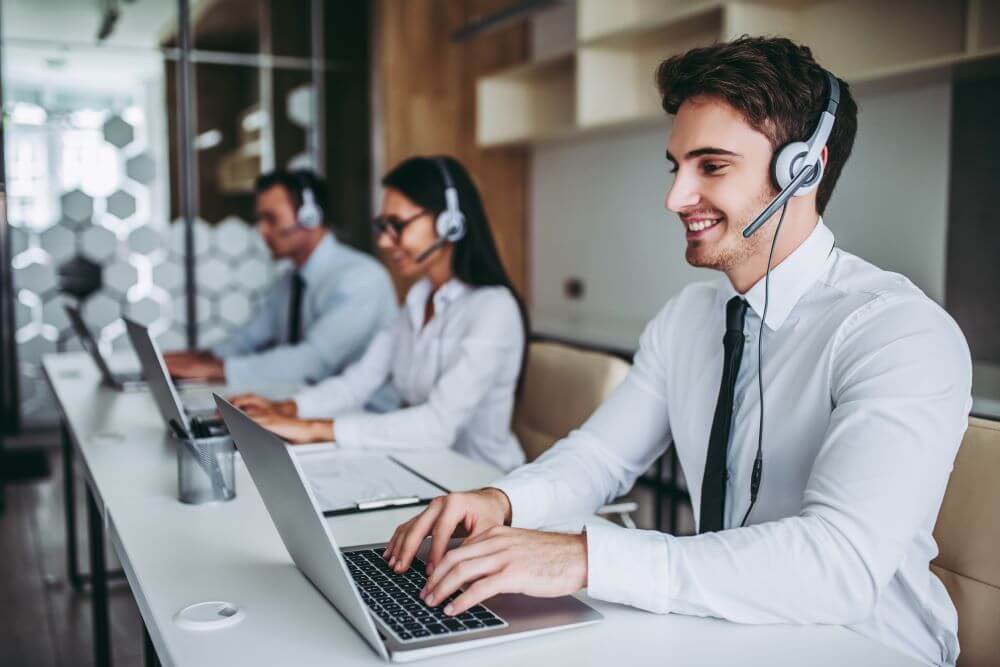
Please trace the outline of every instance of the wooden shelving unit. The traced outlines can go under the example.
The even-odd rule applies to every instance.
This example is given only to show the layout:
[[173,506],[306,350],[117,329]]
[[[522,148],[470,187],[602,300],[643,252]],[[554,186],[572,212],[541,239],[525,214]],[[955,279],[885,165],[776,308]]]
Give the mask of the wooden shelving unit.
[[656,65],[665,58],[697,46],[747,35],[782,35],[810,46],[818,61],[849,82],[872,85],[920,73],[942,72],[948,75],[959,66],[1000,57],[1000,2],[987,0],[743,0],[739,2],[681,0],[578,0],[576,18],[576,44],[571,52],[482,77],[477,82],[477,141],[480,146],[528,144],[615,127],[659,122],[663,117],[653,77]]

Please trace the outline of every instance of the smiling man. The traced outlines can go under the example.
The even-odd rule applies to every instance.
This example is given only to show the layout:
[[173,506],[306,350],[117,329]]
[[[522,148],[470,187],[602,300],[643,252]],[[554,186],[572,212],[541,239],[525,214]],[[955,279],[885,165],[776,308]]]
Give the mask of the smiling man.
[[[585,424],[536,460],[481,491],[449,494],[397,529],[385,554],[397,573],[406,570],[425,535],[433,536],[425,598],[434,605],[463,588],[444,613],[458,613],[499,592],[518,592],[536,596],[564,595],[585,588],[591,597],[657,612],[719,617],[740,623],[840,624],[930,664],[954,664],[958,654],[956,613],[944,587],[928,567],[937,552],[932,531],[971,404],[971,360],[964,336],[949,316],[903,276],[887,272],[835,247],[832,233],[821,218],[854,142],[858,110],[847,85],[828,76],[806,48],[784,39],[743,38],[681,54],[664,62],[656,73],[665,112],[675,115],[666,154],[676,176],[665,200],[684,226],[687,262],[722,272],[716,281],[690,285],[671,299],[643,332],[633,368],[624,382]],[[626,491],[670,443],[676,448],[691,494],[699,534],[686,537],[593,524],[578,535],[527,530],[589,513]],[[790,142],[810,140],[825,108],[835,109],[835,123],[818,156],[823,169],[803,171],[809,164],[792,165],[805,186],[747,239],[742,233],[779,193],[780,149]],[[445,553],[447,539],[459,524],[471,533],[462,546]]]

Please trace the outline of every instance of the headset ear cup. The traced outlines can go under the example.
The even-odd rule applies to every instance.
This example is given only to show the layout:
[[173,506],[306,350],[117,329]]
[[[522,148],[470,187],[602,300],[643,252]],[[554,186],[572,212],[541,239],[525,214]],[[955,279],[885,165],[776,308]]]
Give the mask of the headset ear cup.
[[439,238],[454,243],[464,237],[465,233],[465,223],[464,216],[461,212],[445,210],[438,215],[436,222],[436,231]]
[[815,191],[820,183],[823,175],[825,166],[822,160],[817,160],[817,171],[805,181],[796,192],[794,196],[801,196],[809,194]]
[[798,164],[805,155],[807,155],[809,148],[807,143],[799,141],[787,144],[781,149],[774,160],[773,171],[773,178],[780,191],[788,186],[794,178],[797,168],[801,168]]

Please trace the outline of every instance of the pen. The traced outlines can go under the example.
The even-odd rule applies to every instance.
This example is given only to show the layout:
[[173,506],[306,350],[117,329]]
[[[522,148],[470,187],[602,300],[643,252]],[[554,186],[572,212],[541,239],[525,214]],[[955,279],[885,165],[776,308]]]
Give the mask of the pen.
[[379,509],[387,507],[403,506],[408,505],[415,504],[420,502],[420,498],[415,496],[403,496],[405,497],[385,498],[358,501],[356,504],[357,510],[362,510]]

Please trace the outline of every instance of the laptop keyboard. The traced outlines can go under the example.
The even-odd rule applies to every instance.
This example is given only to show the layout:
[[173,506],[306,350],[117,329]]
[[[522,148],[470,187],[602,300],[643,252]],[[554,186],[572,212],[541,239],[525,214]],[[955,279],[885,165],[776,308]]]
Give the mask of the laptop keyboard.
[[374,549],[343,553],[350,573],[356,584],[366,605],[387,625],[400,641],[407,642],[417,641],[437,636],[450,636],[505,627],[508,623],[483,605],[477,605],[456,616],[448,616],[443,613],[443,606],[458,597],[457,591],[436,607],[428,607],[418,595],[426,583],[425,563],[416,557],[408,571],[400,575],[391,570],[381,555],[383,550]]

